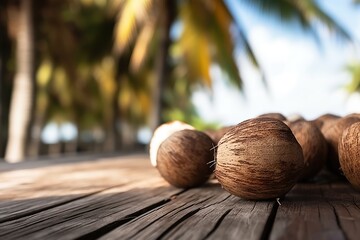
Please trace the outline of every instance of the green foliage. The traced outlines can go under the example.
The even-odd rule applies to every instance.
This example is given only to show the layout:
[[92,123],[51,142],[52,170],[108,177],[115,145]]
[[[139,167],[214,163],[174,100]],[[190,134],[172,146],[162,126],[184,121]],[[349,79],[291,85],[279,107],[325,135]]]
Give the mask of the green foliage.
[[[188,81],[195,84],[203,84],[206,86],[211,86],[210,68],[212,64],[219,64],[220,66],[229,77],[229,81],[240,87],[242,81],[233,55],[234,49],[234,42],[230,30],[231,24],[235,24],[234,20],[230,14],[223,0],[215,1],[193,1],[184,0],[176,2],[179,13],[178,17],[175,21],[179,22],[183,27],[181,34],[180,39],[174,39],[179,50],[175,56],[170,53],[170,57],[177,62],[178,65],[185,70]],[[164,15],[167,10],[160,0],[157,5],[155,0],[130,0],[118,5],[120,7],[115,30],[115,47],[120,55],[128,53],[131,47],[124,51],[127,47],[136,45],[130,53],[132,54],[131,69],[142,70],[139,65],[146,69],[148,67],[143,64],[147,59],[152,58],[156,51],[150,51],[159,47],[159,41],[156,37],[160,30],[159,27],[160,20]],[[258,64],[244,33],[243,31],[241,36],[248,52],[252,55],[253,63]],[[135,5],[139,8],[137,10],[133,9]],[[119,1],[113,0],[116,4]]]
[[[89,129],[100,126],[107,128],[111,126],[115,114],[113,109],[119,109],[122,120],[136,127],[147,124],[148,118],[151,111],[151,98],[155,73],[156,58],[161,41],[159,34],[162,30],[160,23],[167,10],[163,0],[91,0],[59,1],[36,0],[35,5],[36,38],[35,45],[38,59],[37,78],[37,113],[44,116],[45,122],[52,121],[60,122],[71,121],[77,124],[79,129]],[[247,38],[246,32],[241,22],[236,21],[225,0],[206,1],[178,0],[176,4],[176,17],[174,21],[181,27],[177,37],[173,38],[168,56],[170,76],[167,80],[163,94],[164,102],[163,121],[178,119],[191,124],[200,129],[219,127],[217,123],[209,123],[199,117],[191,101],[191,95],[195,88],[202,87],[211,88],[213,80],[209,69],[215,65],[219,66],[230,84],[242,90],[241,73],[237,65],[233,50],[238,46],[242,48],[253,65],[262,73],[261,67]],[[306,31],[316,34],[315,22],[319,22],[344,39],[350,39],[349,34],[325,12],[321,9],[315,0],[241,0],[258,11],[279,18],[286,26],[295,22],[301,25]],[[358,76],[349,89],[358,92],[360,82]],[[5,12],[6,2],[2,0],[0,13]],[[235,26],[235,33],[230,30]],[[0,14],[0,19],[6,15]],[[8,63],[15,62],[9,59]]]
[[349,64],[346,68],[347,72],[351,75],[351,81],[346,87],[347,91],[350,93],[356,92],[360,92],[360,64],[358,61],[357,63]]
[[[234,34],[229,30],[235,25],[238,46],[242,47],[253,65],[258,68],[261,75],[265,78],[241,22],[236,21],[234,17],[223,0],[215,1],[198,0],[200,1],[181,0],[176,2],[178,11],[175,21],[181,28],[179,36],[173,39],[173,44],[169,53],[170,61],[173,66],[171,72],[172,78],[179,82],[187,82],[186,91],[175,87],[174,83],[168,83],[163,94],[166,104],[164,112],[164,120],[180,119],[184,121],[185,117],[196,114],[191,106],[190,98],[193,87],[198,86],[212,87],[212,77],[209,70],[214,64],[218,65],[225,75],[228,81],[240,89],[242,88],[242,79],[234,56],[235,42]],[[166,9],[161,1],[149,0],[130,0],[125,2],[113,0],[119,8],[115,30],[115,47],[119,54],[131,54],[130,69],[136,69],[136,72],[154,70],[154,57],[160,44],[156,36],[161,29],[159,23]],[[255,0],[241,0],[246,4],[253,7],[257,11],[280,19],[283,25],[292,26],[295,22],[308,32],[317,35],[316,22],[326,27],[343,39],[350,40],[349,34],[321,8],[315,0],[275,0],[271,1]],[[133,6],[139,7],[137,12]],[[134,72],[133,77],[138,75]]]

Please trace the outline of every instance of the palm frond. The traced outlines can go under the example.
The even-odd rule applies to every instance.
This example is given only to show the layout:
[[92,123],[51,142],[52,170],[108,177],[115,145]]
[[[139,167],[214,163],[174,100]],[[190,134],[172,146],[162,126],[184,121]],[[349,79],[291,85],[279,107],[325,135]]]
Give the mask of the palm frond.
[[325,12],[315,0],[275,0],[271,1],[257,0],[240,0],[247,4],[259,10],[263,13],[276,18],[280,19],[283,24],[290,24],[295,22],[301,25],[303,29],[313,34],[317,34],[314,30],[314,22],[317,21],[326,26],[329,30],[333,32],[343,39],[347,40],[351,40],[350,34],[337,22],[327,13]]
[[241,1],[254,8],[258,11],[260,10],[261,13],[278,18],[283,21],[283,22],[288,23],[292,21],[296,21],[302,23],[306,25],[307,21],[306,20],[300,12],[292,5],[291,1],[287,0],[275,0],[271,1],[257,0],[241,0]]
[[325,26],[327,27],[329,31],[333,32],[344,39],[349,41],[351,40],[351,36],[350,35],[344,28],[322,9],[319,6],[314,0],[308,0],[306,1],[299,1],[299,4],[301,4],[303,11],[308,14],[310,20],[314,19],[315,20],[320,22]]
[[[231,34],[230,28],[233,21],[232,17],[227,12],[220,4],[219,6],[219,1],[213,1],[214,6],[208,5],[203,9],[203,13],[206,18],[206,24],[204,28],[208,37],[212,41],[214,54],[213,61],[219,65],[222,70],[228,77],[230,81],[241,89],[243,81],[233,53],[234,53],[235,46],[233,38]],[[211,28],[208,27],[210,24]]]
[[[122,76],[120,83],[120,93],[118,96],[118,102],[121,113],[124,118],[129,122],[130,122],[136,126],[146,123],[148,117],[151,110],[151,96],[149,93],[149,85],[151,78],[151,72],[145,70],[140,74],[141,82],[143,84],[138,84],[138,78],[130,74],[126,76]],[[136,88],[134,88],[134,84],[136,84]]]
[[123,5],[125,1],[126,0],[111,0],[108,5],[109,6],[109,10],[112,12],[118,10],[119,8],[120,10]]
[[115,49],[118,53],[122,53],[127,46],[133,41],[135,37],[137,32],[142,26],[144,22],[149,16],[151,10],[154,4],[154,0],[128,0],[122,4],[122,7],[118,14],[114,34],[115,41],[114,43]]
[[148,21],[142,29],[137,39],[131,56],[130,63],[130,67],[133,72],[135,72],[139,71],[146,59],[149,55],[149,50],[156,28],[155,21]]
[[211,47],[206,35],[204,35],[201,29],[199,20],[194,13],[196,10],[193,5],[194,2],[188,1],[190,2],[185,2],[180,11],[180,15],[183,21],[183,31],[181,36],[179,42],[183,51],[184,62],[186,65],[187,70],[187,74],[189,78],[193,83],[200,80],[207,86],[211,86],[210,67],[212,62],[210,53]]
[[351,76],[352,77],[351,82],[347,85],[346,86],[347,91],[350,93],[357,92],[355,91],[360,91],[360,63],[354,63],[346,66],[346,69],[347,71]]
[[[241,23],[237,21],[234,17],[230,12],[228,8],[225,4],[224,1],[220,0],[221,1],[216,1],[214,2],[218,5],[215,10],[215,15],[220,22],[220,20],[222,15],[226,15],[227,18],[231,19],[231,23],[235,25],[238,32],[240,36],[241,45],[243,46],[246,53],[250,61],[255,67],[259,69],[261,68],[252,48],[246,34],[244,29]],[[223,12],[224,13],[220,14],[216,12],[221,12],[219,11]]]
[[[236,28],[240,38],[238,43],[240,46],[244,51],[247,57],[252,64],[260,73],[262,80],[266,87],[266,78],[256,56],[255,55],[252,47],[249,41],[244,28],[241,22],[237,21],[233,15],[229,10],[229,9],[223,0],[215,1],[216,5],[217,4],[216,8],[215,16],[217,16],[218,21],[221,22],[220,20],[220,16],[225,15]],[[222,14],[218,14],[219,11],[223,12]]]

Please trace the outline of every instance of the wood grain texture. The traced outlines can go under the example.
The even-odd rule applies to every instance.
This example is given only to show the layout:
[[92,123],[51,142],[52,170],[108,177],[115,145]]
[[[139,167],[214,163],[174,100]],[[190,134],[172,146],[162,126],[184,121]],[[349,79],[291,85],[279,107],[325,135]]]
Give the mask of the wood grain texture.
[[269,233],[272,222],[272,216],[271,216],[276,209],[276,205],[274,202],[262,201],[255,202],[255,201],[240,200],[236,198],[233,198],[229,205],[234,207],[231,211],[223,220],[218,228],[213,234],[209,236],[209,239],[267,239]]
[[360,233],[359,222],[359,209],[354,200],[352,195],[343,191],[348,191],[355,192],[348,189],[348,184],[338,183],[337,188],[333,188],[328,184],[298,184],[293,188],[282,202],[278,209],[271,234],[269,239],[359,239],[356,235]]
[[[81,237],[85,235],[92,236],[97,231],[101,232],[111,224],[131,218],[133,214],[149,207],[164,203],[175,194],[181,192],[181,190],[169,187],[164,182],[146,181],[138,184],[109,189],[103,192],[79,199],[75,201],[45,210],[35,214],[10,221],[5,222],[0,224],[0,239],[23,239],[27,238],[34,239],[72,239]],[[39,200],[39,204],[43,201],[47,201],[47,198]]]
[[97,160],[53,165],[48,163],[42,167],[5,171],[0,174],[0,239],[156,239],[357,239],[360,234],[360,193],[353,190],[348,183],[331,180],[318,184],[297,184],[281,202],[281,207],[274,201],[247,201],[229,194],[214,180],[203,187],[185,190],[172,187],[162,179],[156,169],[152,168],[147,155],[105,158]]
[[128,223],[118,228],[101,238],[102,240],[119,239],[159,239],[163,238],[168,239],[259,239],[264,230],[267,221],[272,209],[274,202],[261,202],[247,201],[231,195],[221,189],[220,184],[206,185],[203,189],[192,189],[176,197],[172,201],[145,215],[135,219]]
[[114,239],[118,238],[125,239],[156,239],[162,237],[169,237],[168,233],[182,222],[188,220],[203,207],[220,202],[229,197],[229,194],[224,192],[218,197],[215,191],[219,186],[208,185],[201,190],[199,188],[195,189],[191,189],[173,199],[170,203],[164,205],[160,208],[153,211],[132,221],[127,224],[104,236],[102,239]]
[[[113,187],[139,181],[143,179],[150,179],[154,177],[160,180],[160,177],[156,170],[151,167],[148,159],[144,154],[124,157],[116,158],[100,158],[95,161],[87,162],[79,162],[71,164],[63,164],[52,166],[46,165],[46,167],[29,169],[15,170],[0,173],[0,222],[40,211],[47,208],[72,201]],[[46,201],[41,200],[46,198]]]
[[333,208],[336,215],[336,219],[338,224],[342,230],[347,239],[359,239],[360,229],[360,193],[353,190],[349,184],[334,183],[324,186],[323,191],[324,198],[326,199]]

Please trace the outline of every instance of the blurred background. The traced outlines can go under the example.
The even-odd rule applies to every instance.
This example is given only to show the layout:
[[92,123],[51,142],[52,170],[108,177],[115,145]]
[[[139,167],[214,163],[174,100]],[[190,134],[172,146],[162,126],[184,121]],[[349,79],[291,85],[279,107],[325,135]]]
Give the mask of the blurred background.
[[344,115],[351,112],[360,112],[360,1],[342,0],[171,0],[0,0],[0,158],[10,162],[16,162],[44,155],[145,150],[154,129],[161,123],[175,119],[189,123],[201,130],[218,128],[225,125],[231,125],[266,112],[280,112],[286,115],[299,114],[309,120],[325,113]]

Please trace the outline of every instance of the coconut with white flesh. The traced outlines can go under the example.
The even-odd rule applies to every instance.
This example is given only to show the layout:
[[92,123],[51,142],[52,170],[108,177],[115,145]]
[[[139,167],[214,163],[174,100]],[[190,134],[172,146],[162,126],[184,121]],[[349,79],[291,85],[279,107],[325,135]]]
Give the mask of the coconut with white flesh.
[[186,129],[194,130],[195,128],[192,126],[188,124],[184,123],[180,121],[170,121],[172,122],[165,123],[161,125],[155,130],[152,138],[150,142],[150,146],[149,150],[150,154],[150,159],[152,166],[156,167],[157,165],[157,157],[158,149],[162,142],[168,138],[169,136],[178,131],[180,131]]

